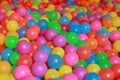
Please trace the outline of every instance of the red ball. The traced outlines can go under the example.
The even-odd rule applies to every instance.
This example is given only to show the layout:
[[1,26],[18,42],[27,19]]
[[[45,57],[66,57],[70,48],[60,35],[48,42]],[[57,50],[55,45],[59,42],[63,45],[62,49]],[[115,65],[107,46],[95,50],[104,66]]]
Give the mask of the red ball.
[[1,24],[4,28],[5,27],[7,22],[10,20],[10,17],[7,17],[7,16],[3,18],[2,17]]
[[88,34],[88,37],[95,38],[97,35],[98,34],[94,31],[90,31]]
[[4,35],[8,32],[7,31],[6,27],[2,27],[1,29],[0,27],[0,33],[3,33]]
[[10,19],[12,20],[19,21],[21,17],[18,13],[13,13],[12,15],[11,13]]
[[1,6],[0,7],[0,13],[7,13],[7,9],[5,7]]
[[31,46],[32,46],[31,52],[35,53],[34,52],[40,47],[40,44],[39,43],[34,41],[35,42],[31,42]]
[[72,16],[72,20],[75,20],[78,13],[78,11],[73,11],[71,12]]
[[61,24],[62,29],[63,31],[67,31],[68,33],[69,29],[68,25],[64,24]]
[[98,48],[94,49],[95,54],[99,54],[98,53],[106,51],[101,47],[96,47]]

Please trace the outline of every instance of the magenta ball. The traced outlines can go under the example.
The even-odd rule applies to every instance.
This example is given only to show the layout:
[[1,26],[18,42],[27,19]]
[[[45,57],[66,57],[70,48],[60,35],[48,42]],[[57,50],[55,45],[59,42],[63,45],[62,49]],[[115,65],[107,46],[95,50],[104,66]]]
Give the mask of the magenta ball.
[[44,76],[47,70],[47,67],[45,63],[41,62],[35,62],[32,66],[31,70],[34,76],[36,76],[40,77]]
[[91,30],[95,31],[99,31],[101,29],[102,25],[100,20],[95,20],[91,22]]
[[55,30],[53,29],[48,29],[45,34],[46,39],[48,40],[52,40],[57,34]]
[[87,40],[88,38],[89,37],[85,34],[81,34],[78,36],[79,40]]
[[93,16],[95,16],[95,18],[100,19],[102,18],[102,14],[100,13],[101,12],[97,13]]
[[77,76],[76,75],[72,73],[69,73],[65,75],[64,76],[62,80],[78,80]]
[[64,59],[65,63],[70,66],[74,66],[76,63],[77,65],[77,63],[79,59],[78,60],[78,55],[75,53],[67,53],[66,55],[65,53]]
[[32,76],[28,76],[26,77],[25,77],[21,80],[36,80],[36,78]]
[[112,49],[112,44],[110,43],[108,43],[103,47],[105,51],[111,49]]
[[27,41],[23,40],[18,43],[16,48],[19,53],[22,54],[29,54],[31,50],[31,44]]
[[33,19],[33,16],[31,14],[27,14],[25,17],[25,20],[29,21],[29,20]]
[[48,54],[44,51],[43,50],[39,50],[35,52],[33,56],[34,61],[36,61],[43,62],[43,63],[47,62],[48,58]]
[[21,16],[25,16],[27,11],[26,10],[24,7],[21,7],[17,9],[17,14],[18,12]]
[[47,41],[44,36],[40,36],[37,40],[37,41],[40,45],[44,45],[48,42]]
[[76,53],[77,49],[77,47],[76,46],[72,44],[69,44],[65,46],[65,51],[66,53],[70,53],[71,52]]
[[120,64],[120,57],[119,57],[115,55],[112,56],[111,57],[110,55],[109,60],[112,65],[115,64]]
[[93,15],[89,16],[88,17],[89,21],[91,21],[95,20],[96,17]]
[[55,36],[53,40],[53,44],[56,46],[63,47],[66,45],[66,39],[64,35],[58,35],[56,36]]
[[85,68],[78,66],[80,67],[76,67],[73,71],[73,72],[78,78],[78,80],[84,80],[84,76],[88,73],[87,72]]
[[14,76],[16,80],[20,80],[25,77],[30,75],[30,71],[29,67],[28,67],[24,65],[20,65],[16,67],[13,74],[14,74]]
[[120,31],[119,33],[116,29],[116,31],[112,31],[110,34],[110,39],[111,41],[115,41],[120,39]]

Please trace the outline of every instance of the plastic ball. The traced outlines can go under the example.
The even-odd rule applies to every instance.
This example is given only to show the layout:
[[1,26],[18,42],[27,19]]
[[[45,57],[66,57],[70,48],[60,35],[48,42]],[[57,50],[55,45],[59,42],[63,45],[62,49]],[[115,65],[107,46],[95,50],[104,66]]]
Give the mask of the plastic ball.
[[11,36],[16,36],[18,39],[19,37],[18,33],[14,31],[11,31],[6,33],[6,37]]
[[33,19],[33,16],[31,14],[27,14],[25,17],[25,20],[29,21],[29,20]]
[[78,55],[75,53],[67,53],[66,55],[65,53],[64,59],[65,63],[70,66],[75,66],[73,65],[77,64],[78,60]]
[[91,28],[89,24],[85,22],[83,22],[80,26],[81,32],[84,34],[86,34],[90,32]]
[[106,59],[108,59],[108,55],[104,52],[100,52],[96,54],[96,58],[100,61]]
[[40,17],[40,13],[36,11],[32,12],[32,14],[35,19],[39,19]]
[[85,14],[81,12],[79,12],[76,17],[76,19],[79,19],[85,16]]
[[98,63],[98,59],[94,56],[89,57],[86,61],[88,64],[96,63],[97,64]]
[[98,34],[94,31],[90,31],[88,34],[88,37],[91,38],[95,38],[97,35]]
[[73,32],[74,32],[79,35],[81,33],[81,29],[80,25],[76,24],[72,24],[72,22],[69,28],[71,29],[68,31]]
[[119,27],[120,26],[119,21],[120,23],[120,17],[113,17],[113,26],[115,27]]
[[17,9],[17,14],[18,12],[21,16],[25,16],[27,12],[25,8],[23,7],[21,7]]
[[18,21],[16,22],[20,21],[21,16],[17,13],[14,13],[10,15],[10,19],[13,20]]
[[105,59],[104,60],[100,60],[98,63],[98,65],[99,65],[101,69],[106,68],[110,68],[111,66],[111,64],[109,60]]
[[47,42],[47,41],[44,36],[41,36],[37,38],[37,42],[41,45],[45,45]]
[[31,50],[31,44],[28,42],[24,40],[23,40],[18,43],[16,48],[19,53],[22,54],[29,54],[29,53]]
[[15,75],[13,76],[17,79],[21,79],[25,77],[30,75],[30,71],[29,67],[28,67],[24,65],[20,65],[16,67],[13,74]]
[[36,76],[42,77],[44,74],[45,76],[45,74],[47,71],[47,67],[45,63],[40,62],[36,62],[33,64],[32,65],[31,69],[33,74]]
[[101,29],[102,25],[100,21],[99,20],[95,20],[91,22],[91,30],[95,31],[99,31]]
[[7,22],[6,27],[8,31],[17,31],[18,29],[18,24],[15,20],[11,20]]
[[4,34],[0,33],[0,45],[3,45],[5,42],[5,38]]
[[48,14],[49,21],[50,20],[56,20],[58,16],[57,12],[55,11],[50,11]]
[[29,20],[27,23],[27,27],[31,27],[33,25],[37,25],[37,22],[33,19]]
[[69,44],[65,46],[65,52],[68,53],[76,53],[77,49],[77,47],[76,46],[72,44]]
[[103,26],[107,27],[108,28],[113,26],[113,19],[108,17],[109,18],[104,18],[102,21]]
[[78,38],[80,39],[78,40],[87,40],[88,38],[89,37],[85,34],[79,34]]
[[120,57],[119,57],[115,55],[112,56],[111,57],[110,55],[109,60],[112,65],[115,64],[120,64]]
[[87,67],[87,71],[89,72],[93,72],[97,73],[101,70],[100,69],[99,65],[92,63],[93,64],[89,64]]
[[120,52],[120,40],[116,40],[113,44],[113,49],[114,49],[119,52]]
[[92,72],[91,72],[87,74],[86,73],[85,80],[101,80],[100,76],[96,73]]
[[118,52],[114,49],[110,49],[106,51],[106,52],[108,56],[117,55],[118,57]]
[[69,26],[66,24],[61,24],[62,30],[63,31],[69,31]]
[[48,55],[49,57],[51,53],[51,50],[49,46],[46,46],[44,45],[40,47],[39,50],[44,50]]
[[11,77],[7,74],[0,74],[0,79],[3,80],[9,80],[10,78]]
[[77,76],[76,75],[72,73],[69,73],[65,75],[64,76],[62,80],[78,80]]
[[67,16],[63,16],[59,19],[59,23],[62,24],[69,24],[70,21],[68,17]]
[[53,78],[59,78],[60,76],[59,72],[55,69],[48,69],[48,70],[45,75],[45,80]]
[[18,32],[19,37],[25,37],[26,36],[25,33],[26,35],[26,30],[28,29],[25,28],[20,28],[19,27]]
[[40,20],[39,20],[37,24],[40,28],[42,30],[44,30],[48,28],[48,22],[46,20],[42,19]]
[[79,60],[77,64],[74,66],[75,68],[80,66],[84,68],[86,68],[88,64],[87,63],[85,60]]
[[114,42],[115,41],[120,39],[120,33],[116,30],[112,31],[110,33],[110,40]]
[[48,62],[49,67],[56,69],[60,68],[61,67],[63,62],[61,57],[59,55],[55,54],[54,54],[50,56],[49,55]]
[[13,49],[17,46],[18,40],[19,39],[15,36],[11,36],[13,35],[6,37],[6,39],[5,43],[7,47]]
[[11,71],[11,64],[9,62],[5,61],[0,61],[0,73],[3,74],[9,74]]
[[103,34],[109,38],[110,36],[110,32],[109,34],[108,30],[103,30],[105,29],[98,31],[98,35],[102,35]]
[[61,35],[58,35],[54,37],[53,40],[53,44],[56,46],[62,47],[66,45],[66,40],[65,36]]
[[21,79],[22,80],[36,80],[36,78],[32,76],[28,76]]
[[85,75],[87,74],[87,72],[85,68],[81,67],[76,67],[75,69],[74,67],[73,73],[77,76],[79,80],[83,80]]

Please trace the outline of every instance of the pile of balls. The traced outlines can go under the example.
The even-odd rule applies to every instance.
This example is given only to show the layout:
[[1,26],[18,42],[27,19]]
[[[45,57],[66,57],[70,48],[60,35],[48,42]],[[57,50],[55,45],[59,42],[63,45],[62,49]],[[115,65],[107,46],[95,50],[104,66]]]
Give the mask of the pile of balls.
[[120,0],[0,0],[0,80],[120,80],[120,59],[119,55],[120,51]]

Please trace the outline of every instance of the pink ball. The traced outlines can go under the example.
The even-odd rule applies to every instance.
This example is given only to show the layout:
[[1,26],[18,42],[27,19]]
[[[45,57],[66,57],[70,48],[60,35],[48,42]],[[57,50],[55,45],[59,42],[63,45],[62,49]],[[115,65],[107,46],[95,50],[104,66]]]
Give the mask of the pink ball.
[[43,63],[47,62],[48,58],[48,56],[46,52],[42,50],[39,50],[35,52],[33,56],[34,61],[36,61],[43,62]]
[[115,55],[109,57],[109,61],[110,61],[112,65],[115,64],[120,64],[120,57],[119,57]]
[[44,36],[40,36],[37,40],[37,41],[40,45],[44,45],[48,42],[47,41]]
[[24,65],[20,65],[16,67],[14,71],[14,75],[15,79],[20,80],[25,77],[30,75],[30,71],[29,67],[28,67]]
[[26,77],[25,77],[21,80],[36,80],[36,78],[32,76],[28,76]]
[[13,13],[12,15],[11,13],[10,19],[17,21],[20,21],[21,16],[19,16],[21,15],[17,13]]
[[107,45],[106,43],[104,47],[103,47],[105,51],[111,49],[112,49],[112,47],[111,43],[107,43]]
[[47,67],[45,63],[39,62],[35,62],[32,66],[31,70],[33,74],[34,75],[40,77],[44,76],[47,70]]
[[58,35],[56,36],[55,36],[53,40],[53,44],[56,46],[63,47],[66,45],[66,39],[64,35]]
[[28,42],[24,40],[20,41],[17,45],[16,50],[21,54],[29,54],[31,50],[31,44]]
[[77,49],[77,47],[76,46],[72,44],[69,44],[65,46],[65,52],[67,53],[72,52],[76,53]]
[[45,34],[46,39],[48,40],[52,40],[57,34],[55,30],[53,29],[48,29]]
[[112,31],[110,34],[110,39],[111,41],[115,41],[120,39],[120,33],[116,30],[117,31]]
[[18,12],[21,16],[25,16],[27,11],[26,10],[24,7],[21,7],[17,9],[17,14]]
[[95,31],[99,31],[101,29],[102,25],[100,20],[95,20],[91,22],[91,30]]
[[69,73],[65,75],[62,80],[78,80],[77,76],[76,75],[72,73]]
[[27,21],[33,19],[33,16],[31,14],[27,14],[25,17],[25,21],[26,19]]
[[87,40],[88,38],[89,37],[85,34],[81,34],[78,36],[79,40]]
[[78,78],[78,80],[84,80],[84,78],[87,73],[86,69],[82,67],[78,67],[74,69],[73,72]]
[[77,65],[77,63],[79,59],[78,60],[78,55],[75,53],[67,53],[66,55],[65,53],[64,59],[65,63],[70,66],[74,66],[76,63]]

